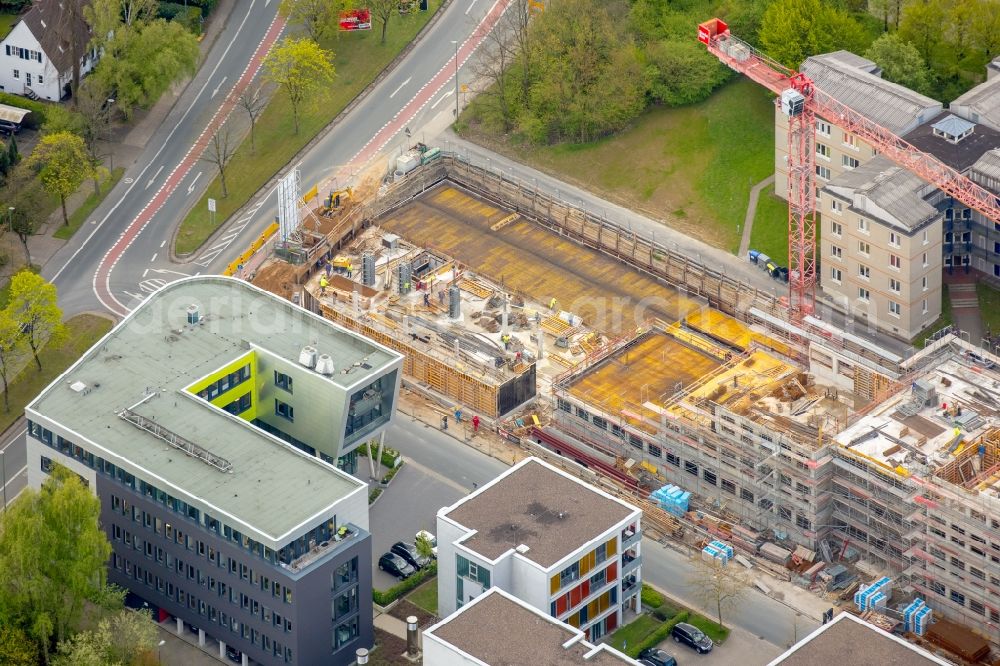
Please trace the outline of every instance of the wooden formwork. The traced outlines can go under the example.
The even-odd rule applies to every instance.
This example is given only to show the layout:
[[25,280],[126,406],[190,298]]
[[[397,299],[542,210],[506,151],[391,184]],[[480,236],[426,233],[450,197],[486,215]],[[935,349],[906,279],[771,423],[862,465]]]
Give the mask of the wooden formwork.
[[435,358],[397,337],[363,323],[322,303],[320,307],[323,316],[349,329],[362,334],[404,355],[403,372],[408,378],[464,405],[475,411],[491,418],[498,418],[498,400],[499,386],[487,382],[463,372],[450,364]]

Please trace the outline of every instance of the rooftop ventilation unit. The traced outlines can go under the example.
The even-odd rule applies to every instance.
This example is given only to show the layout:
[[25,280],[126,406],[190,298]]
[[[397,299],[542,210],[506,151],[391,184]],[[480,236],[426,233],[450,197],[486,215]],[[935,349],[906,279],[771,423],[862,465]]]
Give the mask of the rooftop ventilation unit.
[[315,347],[311,346],[306,346],[301,349],[299,359],[299,363],[305,367],[312,368],[316,366],[317,356],[317,351]]
[[188,324],[194,325],[198,323],[200,319],[200,309],[198,305],[192,304],[187,307],[186,312],[187,320]]
[[328,376],[334,373],[335,369],[332,357],[328,354],[319,354],[315,368],[316,372]]

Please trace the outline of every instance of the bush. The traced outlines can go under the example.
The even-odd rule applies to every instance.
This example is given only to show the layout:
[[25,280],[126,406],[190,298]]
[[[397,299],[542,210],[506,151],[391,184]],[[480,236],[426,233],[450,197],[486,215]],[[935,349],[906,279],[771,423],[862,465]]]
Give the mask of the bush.
[[651,615],[658,620],[662,622],[665,622],[671,619],[676,614],[676,610],[668,606],[662,606],[652,610]]
[[689,617],[688,611],[683,611],[674,616],[671,620],[667,621],[646,637],[643,641],[627,650],[627,654],[635,659],[642,650],[655,647],[670,636],[671,631],[676,624],[686,621]]
[[399,465],[393,468],[382,478],[381,483],[384,484],[388,484],[394,477],[402,467],[402,462]]
[[[400,455],[398,451],[387,446],[383,448],[381,460],[381,464],[387,467],[392,468],[395,464],[396,460]],[[369,451],[368,444],[362,444],[356,449],[357,455],[365,457],[369,457]],[[373,444],[374,449],[377,451],[377,444]]]
[[664,604],[665,600],[664,596],[656,590],[647,584],[643,582],[641,593],[641,602],[644,607],[654,608],[652,609],[658,608]]
[[29,110],[32,112],[26,116],[22,125],[27,128],[32,129],[36,129],[46,122],[48,105],[42,102],[30,100],[24,97],[10,93],[0,92],[0,104],[3,104]]
[[417,587],[427,580],[435,576],[437,572],[437,562],[433,560],[428,567],[422,569],[407,579],[392,587],[385,591],[381,591],[373,588],[372,592],[374,603],[384,607],[403,596]]
[[373,503],[382,493],[383,489],[379,487],[374,487],[370,489],[368,501],[369,505]]

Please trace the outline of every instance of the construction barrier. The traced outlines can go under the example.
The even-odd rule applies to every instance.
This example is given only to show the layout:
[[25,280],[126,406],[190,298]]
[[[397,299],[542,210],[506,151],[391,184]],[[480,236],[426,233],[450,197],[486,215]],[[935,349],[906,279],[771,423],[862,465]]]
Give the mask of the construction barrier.
[[277,222],[272,222],[248,248],[223,271],[223,275],[232,276],[240,272],[250,260],[278,230],[279,226]]

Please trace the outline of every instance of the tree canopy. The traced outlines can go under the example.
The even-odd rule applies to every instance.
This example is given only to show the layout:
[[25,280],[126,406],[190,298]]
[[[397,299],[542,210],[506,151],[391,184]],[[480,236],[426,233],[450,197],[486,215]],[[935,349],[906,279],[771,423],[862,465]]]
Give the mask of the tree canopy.
[[774,0],[764,13],[758,35],[761,45],[769,55],[790,68],[797,69],[806,58],[813,55],[844,49],[857,53],[863,50],[866,40],[862,26],[844,10],[835,4],[821,0]]
[[931,73],[916,47],[902,39],[897,33],[885,33],[873,42],[864,55],[878,65],[882,70],[882,78],[900,84],[921,93],[926,94],[930,92]]
[[10,297],[7,309],[17,325],[25,341],[32,353],[38,369],[43,369],[38,354],[42,346],[47,343],[60,341],[66,333],[62,321],[62,313],[57,303],[57,292],[56,287],[34,272],[23,269],[10,280]]
[[299,131],[299,116],[302,105],[310,96],[320,89],[332,83],[336,73],[333,63],[333,53],[320,47],[317,43],[309,39],[286,37],[281,43],[271,49],[264,61],[264,66],[267,78],[282,89],[288,97],[292,107],[295,133]]
[[27,167],[37,173],[42,185],[46,191],[60,198],[64,223],[69,224],[65,198],[74,193],[87,178],[91,177],[96,167],[88,155],[84,141],[77,135],[67,131],[61,131],[43,136],[26,162]]

